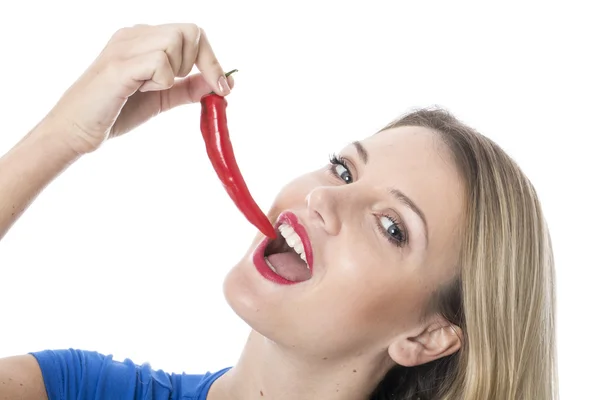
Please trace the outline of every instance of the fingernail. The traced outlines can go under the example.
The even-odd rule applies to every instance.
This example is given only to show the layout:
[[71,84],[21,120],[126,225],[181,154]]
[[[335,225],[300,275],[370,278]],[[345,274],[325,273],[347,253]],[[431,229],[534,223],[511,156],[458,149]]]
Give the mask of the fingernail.
[[223,95],[229,94],[231,90],[227,81],[225,77],[223,76],[221,76],[218,81],[218,84],[219,88]]

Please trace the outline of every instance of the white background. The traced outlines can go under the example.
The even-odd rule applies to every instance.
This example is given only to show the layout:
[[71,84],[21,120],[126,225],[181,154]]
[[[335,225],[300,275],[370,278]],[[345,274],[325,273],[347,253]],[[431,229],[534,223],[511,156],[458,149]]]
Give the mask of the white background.
[[[256,201],[265,209],[283,184],[295,176],[327,163],[327,157],[350,141],[368,136],[398,115],[417,106],[442,105],[504,147],[522,167],[538,189],[554,240],[558,282],[558,330],[561,395],[566,399],[590,398],[598,378],[598,329],[599,279],[598,152],[598,40],[600,34],[592,3],[564,2],[565,7],[525,1],[496,7],[480,3],[375,1],[348,2],[170,1],[37,1],[4,4],[0,10],[0,117],[0,150],[5,153],[40,120],[63,92],[91,62],[117,28],[139,23],[194,22],[205,28],[224,69],[238,68],[236,87],[229,99],[228,117],[238,162]],[[43,349],[71,347],[96,350],[173,372],[198,373],[234,364],[249,330],[228,307],[222,295],[222,278],[246,249],[255,232],[229,200],[208,163],[198,127],[199,105],[190,105],[160,116],[128,135],[110,142],[97,152],[81,160],[49,186],[0,243],[0,357]]]

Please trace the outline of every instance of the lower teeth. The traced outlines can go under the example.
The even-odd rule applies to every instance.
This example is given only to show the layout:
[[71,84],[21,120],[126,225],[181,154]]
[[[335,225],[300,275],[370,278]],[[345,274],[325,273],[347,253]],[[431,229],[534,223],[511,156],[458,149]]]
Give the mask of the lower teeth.
[[275,269],[266,257],[265,256],[265,261],[266,263],[273,272],[276,273],[276,270]]

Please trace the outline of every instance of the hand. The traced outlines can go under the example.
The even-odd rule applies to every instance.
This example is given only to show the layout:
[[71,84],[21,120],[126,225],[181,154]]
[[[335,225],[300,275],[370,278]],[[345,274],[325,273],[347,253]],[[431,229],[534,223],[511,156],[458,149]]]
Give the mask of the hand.
[[[98,57],[76,82],[66,91],[47,117],[60,126],[74,150],[80,154],[93,152],[108,138],[124,134],[162,112],[180,105],[198,102],[203,95],[213,91],[224,96],[228,94],[233,86],[233,77],[224,78],[224,73],[203,30],[194,24],[167,24],[157,26],[139,25],[119,30],[114,34]],[[201,73],[188,76],[195,64]]]

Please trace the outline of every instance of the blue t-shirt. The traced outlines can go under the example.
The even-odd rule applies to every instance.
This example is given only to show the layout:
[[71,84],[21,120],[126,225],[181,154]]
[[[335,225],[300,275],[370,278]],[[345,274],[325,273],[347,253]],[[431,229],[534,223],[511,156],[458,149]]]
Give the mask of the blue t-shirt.
[[37,360],[41,369],[49,400],[77,400],[81,399],[98,400],[103,399],[126,400],[206,400],[210,387],[214,381],[231,368],[226,368],[214,373],[208,372],[202,375],[176,374],[169,374],[159,370],[153,370],[148,363],[137,365],[128,359],[122,362],[113,360],[111,355],[107,356],[95,352],[69,349],[67,350],[49,350],[31,353]]

